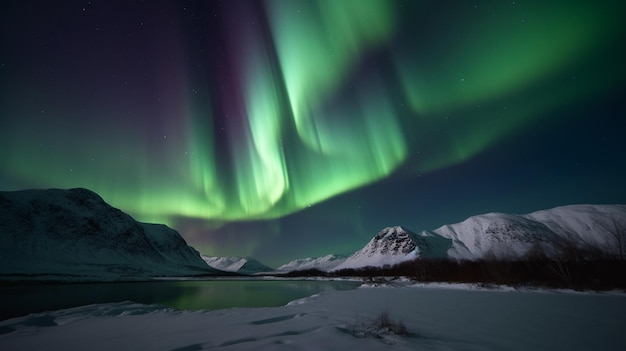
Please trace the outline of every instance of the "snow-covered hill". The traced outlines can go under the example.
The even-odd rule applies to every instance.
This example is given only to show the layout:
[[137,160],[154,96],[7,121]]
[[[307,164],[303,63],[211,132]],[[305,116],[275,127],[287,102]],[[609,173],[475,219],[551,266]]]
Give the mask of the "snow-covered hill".
[[273,269],[250,257],[238,257],[234,256],[226,257],[216,257],[201,255],[202,259],[210,266],[223,271],[240,273],[241,274],[251,274],[274,271]]
[[121,211],[112,207],[96,194],[86,189],[72,189],[68,190],[50,189],[0,192],[0,275],[16,278],[37,277],[43,279],[70,279],[93,280],[136,279],[142,277],[205,274],[218,273],[204,262],[197,251],[188,245],[178,233],[164,225],[140,223]]
[[346,257],[344,256],[330,254],[325,256],[316,258],[309,258],[297,259],[282,265],[277,268],[277,271],[281,271],[285,272],[313,269],[317,269],[321,271],[329,271],[333,269],[345,261]]
[[392,265],[419,257],[447,257],[461,259],[477,259],[488,257],[507,259],[522,258],[532,250],[539,247],[549,256],[557,253],[556,246],[566,240],[580,247],[592,246],[612,255],[617,253],[615,238],[608,232],[614,220],[626,231],[626,205],[569,205],[522,215],[499,213],[491,213],[473,216],[459,223],[446,225],[432,231],[422,231],[417,234],[398,226],[383,229],[362,249],[350,256],[341,264],[336,266],[334,270],[372,266]]
[[626,228],[626,205],[569,205],[522,215],[492,213],[470,217],[463,222],[443,226],[431,232],[452,240],[453,244],[448,253],[449,257],[474,259],[490,255],[502,258],[513,258],[525,256],[533,247],[540,246],[546,254],[551,255],[555,253],[555,243],[567,240],[581,247],[591,245],[610,254],[615,252],[615,243],[607,228],[611,226],[613,219],[620,221]]
[[370,266],[380,266],[393,265],[419,257],[440,257],[445,256],[447,251],[451,244],[450,240],[430,233],[423,232],[418,235],[400,226],[383,228],[365,247],[351,255],[342,263],[333,269],[337,270]]
[[614,220],[626,229],[626,205],[571,205],[535,212],[522,216],[529,219],[540,222],[562,238],[566,238],[577,241],[584,241],[596,245],[607,245],[611,246],[614,244],[611,239],[611,235],[607,233],[607,229],[612,227]]
[[450,239],[452,244],[447,253],[448,257],[468,259],[482,258],[487,255],[503,258],[516,257],[521,257],[536,243],[548,248],[559,236],[542,223],[522,216],[500,213],[490,213],[471,217],[462,222],[443,226],[429,233]]

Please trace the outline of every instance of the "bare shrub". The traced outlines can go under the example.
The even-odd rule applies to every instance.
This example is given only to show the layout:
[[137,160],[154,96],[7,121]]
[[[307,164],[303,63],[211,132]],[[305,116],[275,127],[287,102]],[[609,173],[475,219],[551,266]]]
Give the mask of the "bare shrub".
[[408,329],[406,327],[403,322],[399,321],[394,321],[390,316],[389,311],[382,311],[374,321],[375,326],[381,331],[388,330],[394,334],[399,335],[409,335]]
[[611,214],[609,222],[603,225],[602,226],[608,234],[614,246],[616,246],[609,251],[614,251],[616,255],[619,260],[624,260],[626,255],[626,219],[622,218],[617,218]]
[[410,336],[411,334],[406,327],[403,322],[397,321],[392,319],[388,311],[382,311],[374,320],[368,321],[358,317],[355,323],[344,328],[337,328],[341,331],[350,334],[355,337],[362,338],[373,337],[379,339],[386,344],[392,344],[396,343],[399,337],[406,336]]

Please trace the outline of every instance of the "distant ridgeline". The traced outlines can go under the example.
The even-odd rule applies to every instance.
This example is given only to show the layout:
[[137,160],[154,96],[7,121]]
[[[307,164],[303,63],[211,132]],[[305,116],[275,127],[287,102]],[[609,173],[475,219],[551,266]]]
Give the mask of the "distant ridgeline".
[[214,274],[219,272],[207,265],[196,250],[189,246],[177,232],[164,225],[140,223],[121,211],[109,205],[95,193],[85,189],[72,189],[68,190],[50,189],[0,192],[0,279],[81,280],[134,280],[148,277]]
[[384,228],[366,246],[349,257],[334,269],[391,265],[415,258],[452,258],[462,260],[492,259],[505,260],[515,260],[522,259],[530,255],[544,255],[548,257],[561,257],[564,245],[587,250],[593,250],[607,258],[618,258],[623,259],[626,255],[626,205],[571,205],[520,215],[500,213],[490,213],[470,217],[462,222],[444,226],[432,231],[423,231],[416,234],[400,226]]
[[274,271],[273,269],[250,257],[239,257],[235,256],[221,257],[216,257],[201,255],[202,259],[210,266],[221,271],[230,272],[247,275],[262,273],[266,273]]
[[[293,268],[290,275],[367,276],[387,275],[396,276],[409,276],[421,281],[451,281],[516,284],[528,283],[545,285],[607,288],[614,287],[626,287],[626,205],[572,205],[520,215],[491,213],[471,217],[462,222],[443,226],[435,230],[414,233],[400,226],[385,228],[376,235],[364,247],[347,258],[337,261],[331,267],[310,265],[311,259],[294,261],[284,266]],[[307,264],[298,266],[301,261]]]

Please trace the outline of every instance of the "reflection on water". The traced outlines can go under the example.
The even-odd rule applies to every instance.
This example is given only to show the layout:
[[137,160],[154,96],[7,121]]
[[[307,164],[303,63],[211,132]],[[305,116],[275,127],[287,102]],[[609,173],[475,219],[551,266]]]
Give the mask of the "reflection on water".
[[344,290],[356,288],[361,283],[344,281],[260,280],[221,279],[217,280],[164,281],[119,283],[34,284],[0,286],[0,320],[32,313],[99,303],[130,301],[146,304],[157,304],[173,308],[194,310],[203,309],[218,309],[236,307],[264,307],[284,305],[290,301],[309,296],[328,290]]

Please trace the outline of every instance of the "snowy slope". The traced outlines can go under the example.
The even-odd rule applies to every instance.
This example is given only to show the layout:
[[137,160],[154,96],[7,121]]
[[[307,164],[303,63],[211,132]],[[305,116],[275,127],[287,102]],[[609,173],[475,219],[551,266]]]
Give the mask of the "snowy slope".
[[223,271],[240,273],[241,274],[252,274],[264,272],[271,272],[273,269],[250,257],[238,257],[234,256],[224,257],[216,257],[201,255],[202,259],[210,266]]
[[561,237],[575,240],[588,242],[592,244],[603,245],[613,245],[606,240],[611,236],[607,234],[607,226],[611,227],[613,218],[626,226],[626,205],[572,205],[559,207],[553,209],[534,212],[523,216],[523,217],[543,223],[547,227]]
[[470,259],[479,258],[489,255],[504,258],[522,257],[536,242],[546,246],[559,237],[543,223],[531,220],[521,216],[501,213],[489,213],[470,217],[463,222],[443,226],[433,231],[432,233],[452,240],[452,246],[448,252],[448,257]]
[[614,241],[607,229],[615,218],[626,229],[626,205],[569,205],[522,215],[499,213],[489,213],[470,217],[461,222],[443,226],[432,231],[423,231],[417,234],[398,226],[385,228],[374,237],[366,246],[349,257],[341,264],[336,266],[334,270],[372,266],[392,265],[419,257],[447,257],[461,259],[478,259],[487,257],[507,259],[523,258],[529,251],[539,247],[549,256],[557,253],[555,244],[567,240],[582,248],[591,245],[610,254],[615,254],[616,250]]
[[381,231],[362,249],[350,256],[341,264],[335,267],[335,270],[364,267],[369,266],[379,266],[392,265],[419,257],[437,257],[445,255],[446,250],[450,247],[450,240],[441,237],[430,233],[422,233],[418,235],[399,226],[385,228]]
[[283,272],[293,271],[313,269],[317,269],[321,271],[329,271],[345,261],[346,257],[344,256],[330,254],[322,257],[297,259],[280,266],[277,269],[277,271],[285,271]]
[[108,205],[97,194],[85,189],[75,189],[67,190],[52,189],[0,192],[0,275],[25,276],[51,275],[57,278],[61,276],[89,279],[128,279],[151,276],[165,276],[216,273],[200,257],[199,253],[187,244],[177,232],[164,225],[139,223],[123,212]]
[[612,249],[611,237],[606,228],[613,218],[622,221],[626,226],[626,205],[572,205],[558,207],[551,209],[539,211],[524,215],[518,215],[498,213],[492,213],[471,217],[460,223],[444,226],[433,231],[432,233],[451,239],[453,244],[448,253],[449,257],[474,259],[490,255],[503,258],[511,258],[520,257],[528,253],[534,245],[539,245],[549,255],[554,253],[554,243],[563,240],[569,240],[580,246],[591,244],[610,253]]

